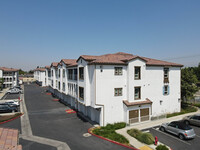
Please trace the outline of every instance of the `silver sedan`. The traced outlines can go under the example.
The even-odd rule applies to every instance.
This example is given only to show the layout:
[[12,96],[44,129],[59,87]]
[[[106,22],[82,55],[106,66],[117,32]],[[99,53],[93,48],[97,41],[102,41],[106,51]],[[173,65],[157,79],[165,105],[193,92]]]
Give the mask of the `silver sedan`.
[[200,114],[195,114],[197,115],[188,116],[184,117],[183,120],[185,123],[189,125],[189,124],[193,125],[200,126]]
[[166,131],[173,134],[178,136],[179,138],[183,140],[184,139],[190,139],[195,137],[196,135],[193,129],[188,125],[180,121],[174,121],[170,123],[164,123],[160,126],[160,130],[164,132],[165,131]]

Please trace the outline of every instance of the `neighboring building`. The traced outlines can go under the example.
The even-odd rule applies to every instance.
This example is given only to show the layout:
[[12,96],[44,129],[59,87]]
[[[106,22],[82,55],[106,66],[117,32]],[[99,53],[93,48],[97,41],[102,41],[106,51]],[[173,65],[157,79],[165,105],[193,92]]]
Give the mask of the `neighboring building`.
[[0,67],[0,78],[3,78],[4,83],[3,84],[3,88],[13,87],[14,86],[18,85],[19,80],[18,79],[19,69],[8,68],[4,67]]
[[92,120],[103,126],[109,123],[119,122],[123,121],[129,124],[152,120],[151,118],[169,113],[180,112],[181,107],[180,94],[181,93],[180,89],[181,69],[182,65],[174,63],[148,58],[120,52],[113,54],[109,54],[98,56],[83,55],[78,58],[77,61],[69,59],[63,59],[58,63],[51,63],[51,82],[49,90],[60,98]]
[[33,74],[26,74],[24,75],[19,75],[19,84],[27,83],[31,83],[36,81],[36,79],[35,79]]
[[51,70],[50,66],[45,66],[45,73],[46,71],[45,76],[45,86],[49,86],[51,83]]
[[34,79],[37,81],[35,82],[41,86],[46,86],[45,82],[46,76],[46,69],[44,68],[36,68],[34,71]]

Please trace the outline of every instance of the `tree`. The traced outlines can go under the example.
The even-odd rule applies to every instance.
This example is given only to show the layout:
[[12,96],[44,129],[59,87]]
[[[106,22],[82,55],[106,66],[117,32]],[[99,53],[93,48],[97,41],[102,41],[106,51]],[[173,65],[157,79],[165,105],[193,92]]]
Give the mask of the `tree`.
[[184,99],[184,98],[188,99],[193,98],[194,92],[195,94],[198,90],[197,86],[196,85],[196,84],[198,81],[197,77],[194,72],[194,69],[192,68],[185,68],[181,70],[181,98]]
[[21,69],[19,71],[19,75],[23,75],[27,73]]
[[198,79],[199,82],[200,80],[200,64],[199,62],[198,67],[194,67],[194,72],[196,75]]
[[35,72],[32,70],[31,70],[27,73],[32,74]]

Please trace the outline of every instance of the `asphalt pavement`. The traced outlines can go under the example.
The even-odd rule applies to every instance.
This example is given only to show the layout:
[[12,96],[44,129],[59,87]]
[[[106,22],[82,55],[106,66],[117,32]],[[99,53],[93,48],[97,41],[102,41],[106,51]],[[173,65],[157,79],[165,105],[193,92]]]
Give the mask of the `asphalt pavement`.
[[190,126],[195,130],[196,136],[194,139],[188,139],[182,140],[178,138],[179,137],[167,132],[163,132],[159,130],[159,126],[155,126],[157,127],[153,127],[148,129],[143,130],[145,131],[145,130],[151,133],[154,137],[157,136],[159,141],[167,145],[173,149],[171,150],[199,150],[200,145],[199,140],[200,142],[200,127],[194,126]]
[[[57,150],[55,149],[57,148],[53,147],[47,145],[41,144],[34,142],[26,140],[24,140],[21,138],[19,138],[19,144],[22,145],[23,150]],[[6,128],[10,128],[17,129],[19,130],[19,134],[21,134],[21,122],[20,118],[18,118],[9,122],[3,123],[5,124],[0,124],[0,127]],[[21,95],[19,94],[6,94],[3,98],[4,100],[17,99]]]
[[78,117],[77,114],[68,114],[64,111],[69,108],[57,101],[53,101],[54,98],[50,95],[46,95],[46,89],[33,84],[29,85],[25,85],[25,99],[26,105],[28,112],[32,130],[33,135],[47,138],[64,142],[66,142],[72,150],[112,150],[125,150],[129,149],[98,138],[94,136],[84,137],[83,134],[87,133],[88,129],[93,126],[88,122]]

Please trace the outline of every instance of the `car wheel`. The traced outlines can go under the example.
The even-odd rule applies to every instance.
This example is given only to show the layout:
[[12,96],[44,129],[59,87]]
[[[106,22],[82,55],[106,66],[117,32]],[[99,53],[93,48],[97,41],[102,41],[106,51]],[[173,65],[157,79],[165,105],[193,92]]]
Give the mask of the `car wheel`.
[[183,122],[187,125],[191,124],[188,122],[190,121],[188,121]]
[[163,127],[162,127],[159,129],[163,132],[165,132],[165,128]]
[[179,134],[179,138],[182,140],[185,138],[183,134]]

